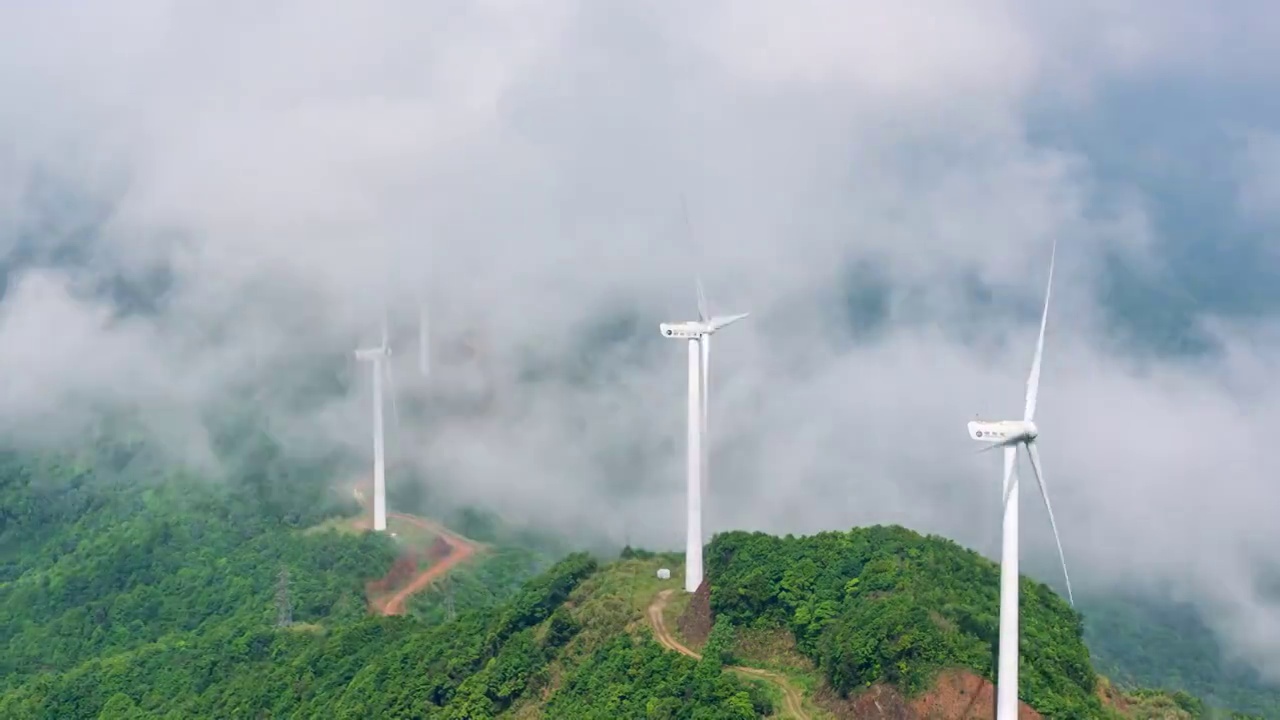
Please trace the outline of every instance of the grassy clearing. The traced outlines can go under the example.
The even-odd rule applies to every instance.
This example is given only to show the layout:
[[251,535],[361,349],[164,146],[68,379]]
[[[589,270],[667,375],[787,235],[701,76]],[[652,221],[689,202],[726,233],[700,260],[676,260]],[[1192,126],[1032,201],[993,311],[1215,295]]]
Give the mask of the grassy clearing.
[[826,682],[812,661],[797,650],[793,635],[785,628],[741,628],[735,628],[735,639],[732,652],[735,662],[740,665],[774,672],[785,677],[790,684],[802,692],[805,710],[814,718],[831,718],[831,713],[816,704],[813,699],[823,690],[827,688]]
[[762,691],[768,698],[774,709],[773,713],[767,717],[782,719],[789,717],[785,710],[785,696],[778,684],[750,675],[735,673],[739,680],[748,683]]
[[[564,605],[581,625],[579,633],[569,642],[561,656],[548,667],[547,683],[538,699],[529,699],[511,708],[500,717],[527,720],[545,717],[542,703],[559,686],[565,671],[586,660],[600,647],[622,633],[645,634],[649,632],[647,610],[662,590],[672,590],[664,616],[667,629],[677,634],[677,620],[687,607],[691,595],[683,592],[682,562],[679,554],[619,560],[607,565],[575,589]],[[815,677],[803,675],[812,665],[796,652],[788,636],[753,635],[739,643],[741,660],[745,666],[767,669],[797,680],[793,685],[807,694],[814,685]],[[775,682],[739,672],[739,678],[762,689],[774,703],[776,718],[786,718],[784,693]],[[804,697],[804,705],[811,718],[831,718],[830,714],[814,705],[809,697]],[[669,568],[672,574],[671,579],[661,580],[656,576],[658,568]],[[540,636],[546,624],[534,631]]]
[[340,534],[355,535],[365,532],[362,528],[358,527],[356,521],[359,516],[340,516],[330,518],[316,525],[307,528],[302,531],[306,535],[317,534],[332,531]]
[[[610,636],[620,632],[639,632],[648,627],[647,609],[662,590],[673,589],[663,613],[664,624],[677,640],[699,653],[703,643],[695,644],[680,636],[677,621],[687,608],[692,596],[683,591],[683,575],[681,557],[677,554],[640,559],[620,560],[608,566],[577,589],[569,602],[584,628],[576,640],[584,641],[584,649],[596,647]],[[785,677],[804,695],[802,703],[811,718],[831,718],[831,714],[813,704],[812,695],[821,682],[810,661],[796,651],[790,633],[781,629],[776,632],[744,631],[735,644],[737,662],[744,666],[769,670]],[[739,677],[763,689],[774,703],[776,717],[787,717],[783,692],[776,683],[740,672]],[[667,580],[659,580],[655,574],[660,567],[671,569],[672,577]]]
[[[561,655],[548,668],[547,684],[537,700],[527,700],[512,707],[500,717],[527,720],[545,717],[542,704],[559,686],[567,670],[586,660],[599,648],[620,634],[647,632],[646,612],[649,605],[661,590],[682,587],[679,556],[662,555],[642,559],[636,558],[616,561],[607,565],[577,587],[563,605],[581,625],[581,629],[568,644]],[[672,578],[660,581],[656,575],[658,569],[664,567],[672,570]],[[546,630],[549,620],[541,624],[534,632],[539,639]]]
[[821,689],[822,681],[813,662],[798,651],[791,633],[783,628],[737,628],[735,633],[734,656],[740,664],[772,671],[785,676],[797,687],[812,695]]
[[[655,596],[663,589],[681,588],[683,583],[683,572],[682,563],[679,557],[662,555],[651,558],[620,560],[608,567],[599,577],[605,581],[602,590],[626,597],[631,608],[642,617]],[[671,570],[671,577],[666,580],[658,579],[657,572],[661,567]]]
[[[668,556],[656,556],[652,558],[620,560],[609,565],[581,584],[570,597],[566,604],[584,629],[571,643],[571,648],[576,645],[588,653],[621,632],[635,632],[646,626],[645,613],[654,597],[663,589],[680,587],[681,580],[676,563]],[[666,567],[672,570],[672,578],[662,581],[656,577],[657,569]]]
[[[664,621],[673,634],[683,642],[677,627],[677,620],[687,607],[691,596],[683,591],[683,560],[681,554],[663,554],[650,557],[619,560],[609,565],[579,589],[585,595],[614,597],[625,607],[628,614],[627,630],[635,630],[638,625],[647,625],[647,609],[661,590],[674,589],[664,612]],[[666,580],[659,579],[656,572],[661,568],[670,569],[671,577]]]
[[398,545],[415,550],[425,551],[436,541],[437,534],[415,523],[396,517],[389,517],[387,523],[388,532],[392,534]]

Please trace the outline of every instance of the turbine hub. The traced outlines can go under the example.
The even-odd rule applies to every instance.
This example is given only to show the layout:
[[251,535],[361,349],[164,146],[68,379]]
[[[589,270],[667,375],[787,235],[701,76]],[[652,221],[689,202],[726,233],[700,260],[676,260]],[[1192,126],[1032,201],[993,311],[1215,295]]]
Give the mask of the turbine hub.
[[1025,436],[1027,440],[1035,440],[1038,436],[1038,426],[1032,421],[1025,421]]

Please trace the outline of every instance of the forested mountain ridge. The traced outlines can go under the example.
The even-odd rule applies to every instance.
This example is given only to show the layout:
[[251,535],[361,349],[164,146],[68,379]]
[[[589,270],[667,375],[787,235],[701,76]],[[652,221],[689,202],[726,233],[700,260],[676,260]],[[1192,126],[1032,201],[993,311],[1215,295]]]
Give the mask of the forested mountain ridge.
[[[398,551],[389,537],[338,530],[357,507],[269,451],[249,455],[269,462],[224,484],[176,476],[141,450],[107,446],[76,455],[0,454],[0,718],[497,718],[631,718],[873,717],[867,707],[909,713],[883,717],[966,717],[982,711],[994,654],[998,567],[949,541],[894,527],[876,527],[797,538],[740,532],[719,534],[707,549],[709,586],[693,597],[677,591],[659,612],[666,630],[703,657],[685,657],[656,642],[652,610],[661,590],[679,588],[680,557],[629,551],[612,563],[574,553],[553,565],[473,511],[459,516],[467,535],[485,534],[492,547],[413,599],[407,618],[370,617],[365,604],[366,583],[387,573]],[[1023,699],[1044,718],[1185,718],[1218,716],[1187,694],[1118,691],[1095,675],[1080,616],[1046,587],[1024,578]],[[726,663],[762,668],[786,682],[725,670]],[[280,624],[282,577],[286,579],[290,624]],[[799,692],[803,715],[796,713],[784,687]],[[674,570],[670,581],[655,578],[658,566]]]
[[[164,475],[160,466],[129,452],[118,463],[96,450],[76,455],[5,455],[0,458],[0,557],[6,572],[0,587],[0,718],[50,718],[495,717],[547,687],[549,667],[574,688],[538,698],[555,717],[594,717],[604,711],[582,699],[610,681],[635,687],[607,712],[611,716],[758,718],[771,706],[762,692],[665,650],[650,639],[620,632],[613,594],[580,594],[571,613],[564,601],[600,568],[595,558],[574,553],[535,577],[544,564],[538,551],[503,544],[525,534],[492,532],[494,546],[459,569],[449,593],[457,611],[445,614],[438,586],[413,601],[411,618],[369,617],[364,600],[365,584],[387,573],[397,553],[389,536],[349,532],[338,519],[357,510],[337,492],[313,489],[283,462],[224,484]],[[484,518],[464,511],[460,524],[484,530]],[[281,623],[281,587],[287,588],[288,623]],[[256,485],[265,478],[280,484],[270,488]],[[643,679],[628,675],[646,667]]]
[[[838,716],[861,717],[990,717],[998,636],[998,564],[943,538],[922,536],[904,528],[879,526],[803,537],[776,537],[760,533],[734,532],[717,535],[708,548],[709,606],[717,626],[727,625],[755,645],[773,648],[765,656],[791,656],[787,664],[796,671],[817,674],[817,693]],[[1146,718],[1253,717],[1214,709],[1186,693],[1137,689],[1122,691],[1097,674],[1084,640],[1084,618],[1048,587],[1023,576],[1021,592],[1021,645],[1020,696],[1029,709],[1046,718]],[[849,700],[874,695],[874,708]],[[880,708],[893,705],[900,716]]]

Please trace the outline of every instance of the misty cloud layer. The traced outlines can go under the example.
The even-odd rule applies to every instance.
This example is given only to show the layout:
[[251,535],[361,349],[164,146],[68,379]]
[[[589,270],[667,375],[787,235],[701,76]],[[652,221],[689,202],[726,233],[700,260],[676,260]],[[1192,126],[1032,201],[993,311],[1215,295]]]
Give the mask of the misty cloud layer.
[[[1280,496],[1266,454],[1279,417],[1277,318],[1269,306],[1219,313],[1212,294],[1197,291],[1181,319],[1209,340],[1210,352],[1188,357],[1146,353],[1125,334],[1169,310],[1140,292],[1122,304],[1112,280],[1118,266],[1151,289],[1228,256],[1215,292],[1232,295],[1234,274],[1276,279],[1273,234],[1280,219],[1280,115],[1216,113],[1179,88],[1221,85],[1272,93],[1280,12],[1261,3],[1108,3],[917,2],[911,9],[833,1],[357,3],[336,10],[311,3],[144,2],[94,8],[52,2],[0,9],[0,252],[10,269],[0,310],[0,429],[31,442],[70,435],[98,405],[125,401],[149,411],[185,460],[208,461],[198,413],[235,387],[301,357],[347,358],[358,342],[373,342],[383,305],[392,309],[404,422],[389,442],[432,480],[434,493],[575,534],[601,533],[665,548],[681,544],[684,347],[658,337],[657,322],[694,316],[693,276],[701,273],[715,311],[753,314],[716,337],[713,359],[709,526],[799,533],[892,521],[992,551],[998,539],[998,459],[974,453],[963,424],[975,414],[1011,418],[1019,413],[1051,241],[1059,241],[1059,265],[1041,395],[1042,451],[1069,562],[1084,587],[1165,586],[1214,610],[1238,653],[1280,678],[1280,611],[1257,590],[1259,572],[1275,570]],[[1106,140],[1107,100],[1119,86],[1151,92],[1150,124],[1183,112],[1227,138],[1219,153],[1171,142],[1127,156],[1127,143],[1071,142],[1074,122]],[[328,407],[305,412],[265,403],[286,442],[368,451],[368,385],[352,358],[353,390]],[[1155,187],[1188,152],[1210,156],[1187,188],[1229,194],[1231,216],[1170,230],[1162,214],[1179,202]],[[1052,541],[1034,488],[1024,482],[1024,546],[1030,568],[1051,568]],[[415,379],[415,303],[426,296],[432,309],[434,376]],[[1054,141],[1035,127],[1047,117],[1062,119]]]

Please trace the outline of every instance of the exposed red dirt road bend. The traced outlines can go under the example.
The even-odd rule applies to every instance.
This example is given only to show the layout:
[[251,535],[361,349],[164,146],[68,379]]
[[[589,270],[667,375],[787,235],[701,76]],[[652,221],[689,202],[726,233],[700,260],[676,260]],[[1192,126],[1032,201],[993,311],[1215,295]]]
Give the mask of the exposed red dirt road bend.
[[[425,589],[455,566],[465,561],[475,553],[478,547],[476,543],[452,531],[440,524],[426,519],[402,513],[388,513],[388,517],[392,517],[418,526],[434,534],[448,544],[450,551],[448,555],[414,577],[412,581],[389,598],[373,605],[381,616],[404,615],[406,602],[412,595]],[[362,507],[366,507],[365,496],[358,485],[353,490],[353,496]]]
[[[803,701],[801,693],[789,683],[784,676],[763,669],[738,666],[730,666],[725,668],[737,673],[766,680],[780,688],[784,697],[784,707],[789,716],[802,720],[810,720],[810,717],[803,707]],[[701,659],[701,655],[677,641],[665,625],[664,610],[673,591],[668,589],[660,592],[648,608],[648,618],[656,638],[661,645],[668,649],[696,659]]]

